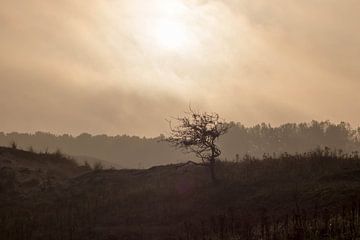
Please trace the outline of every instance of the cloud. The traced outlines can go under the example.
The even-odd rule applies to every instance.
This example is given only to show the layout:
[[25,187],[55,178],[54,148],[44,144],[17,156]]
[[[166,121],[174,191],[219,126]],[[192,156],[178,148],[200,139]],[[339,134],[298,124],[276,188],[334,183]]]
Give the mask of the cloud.
[[[0,107],[5,113],[0,119],[3,131],[33,131],[40,130],[76,133],[84,132],[117,134],[122,133],[155,135],[166,130],[165,118],[179,114],[191,103],[197,108],[217,112],[229,120],[240,121],[250,125],[264,121],[276,124],[291,121],[309,121],[313,119],[329,119],[335,121],[347,121],[359,125],[360,114],[351,108],[360,100],[358,93],[360,72],[360,37],[357,21],[360,4],[357,0],[341,1],[304,0],[300,1],[276,0],[272,1],[228,0],[170,0],[165,3],[159,0],[144,1],[136,0],[130,2],[121,0],[75,2],[68,0],[51,1],[29,0],[2,0],[0,11]],[[171,52],[160,49],[153,42],[151,30],[156,20],[170,19],[184,23],[192,42],[190,48]]]

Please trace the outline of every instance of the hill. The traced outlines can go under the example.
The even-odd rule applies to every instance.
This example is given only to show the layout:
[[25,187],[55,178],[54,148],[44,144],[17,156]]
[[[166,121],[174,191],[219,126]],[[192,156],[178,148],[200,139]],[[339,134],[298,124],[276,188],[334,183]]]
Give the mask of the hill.
[[55,184],[63,182],[64,180],[83,173],[89,170],[85,167],[80,166],[72,159],[63,155],[59,152],[56,152],[52,154],[46,153],[42,153],[42,154],[26,151],[10,148],[0,147],[0,192],[1,196],[17,193],[21,194],[36,191],[45,190]]
[[96,164],[100,164],[105,168],[120,169],[124,168],[123,166],[116,162],[113,162],[96,158],[94,157],[87,156],[81,155],[83,156],[70,156],[80,165],[88,164],[91,166],[95,166]]
[[[10,168],[17,173],[21,171],[20,166],[36,166],[46,170],[48,174],[54,174],[49,170],[60,166],[60,173],[54,172],[57,182],[48,188],[26,194],[19,188],[12,191],[2,189],[0,196],[0,239],[7,239],[190,239],[311,239],[318,239],[334,236],[338,239],[351,239],[359,234],[360,204],[360,160],[357,154],[349,155],[322,150],[296,155],[283,154],[277,157],[266,156],[262,160],[248,157],[239,162],[218,162],[216,168],[219,181],[215,184],[211,183],[207,168],[193,163],[158,166],[143,170],[135,169],[87,171],[63,158],[64,163],[58,164],[59,158],[10,149],[1,148],[0,163],[6,162],[6,169]],[[8,164],[8,160],[16,163]]]

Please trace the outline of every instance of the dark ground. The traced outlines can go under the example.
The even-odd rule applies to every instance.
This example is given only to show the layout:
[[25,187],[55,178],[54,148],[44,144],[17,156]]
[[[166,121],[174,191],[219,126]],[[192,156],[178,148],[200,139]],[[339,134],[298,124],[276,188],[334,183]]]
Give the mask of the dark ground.
[[326,151],[317,151],[300,155],[284,155],[277,157],[266,157],[262,160],[248,158],[238,162],[219,162],[216,167],[218,183],[211,183],[207,167],[191,164],[159,166],[144,170],[94,170],[84,166],[78,166],[75,162],[59,153],[52,154],[46,153],[39,154],[10,148],[0,148],[0,239],[125,239],[280,239],[355,239],[358,233],[360,219],[358,195],[360,197],[360,160],[356,153],[348,155]]

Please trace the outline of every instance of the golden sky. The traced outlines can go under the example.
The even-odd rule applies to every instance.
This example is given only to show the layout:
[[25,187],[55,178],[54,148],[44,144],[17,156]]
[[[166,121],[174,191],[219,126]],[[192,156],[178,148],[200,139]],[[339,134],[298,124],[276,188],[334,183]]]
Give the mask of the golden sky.
[[360,125],[360,30],[360,1],[356,0],[172,0],[25,0],[0,0],[0,131],[12,131],[31,132],[39,130],[60,133],[78,134],[82,132],[116,134],[122,133],[152,136],[165,132],[168,126],[165,119],[182,113],[189,105],[200,110],[217,112],[226,119],[251,125],[265,121],[275,125],[287,122],[298,122],[316,120],[346,121],[356,125]]

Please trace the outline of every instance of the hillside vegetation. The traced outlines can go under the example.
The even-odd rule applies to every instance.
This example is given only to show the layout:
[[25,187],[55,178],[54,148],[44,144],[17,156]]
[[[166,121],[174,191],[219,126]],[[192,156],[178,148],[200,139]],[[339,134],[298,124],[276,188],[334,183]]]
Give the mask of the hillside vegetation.
[[54,184],[61,182],[74,176],[76,176],[89,170],[89,167],[79,166],[73,159],[66,157],[60,152],[50,153],[37,153],[20,150],[13,148],[8,148],[0,147],[0,192],[3,196],[12,195],[16,193],[25,194],[34,191],[41,191],[51,187]]
[[263,160],[247,157],[238,162],[218,162],[216,168],[219,181],[215,184],[211,183],[207,168],[193,163],[158,166],[143,170],[93,170],[77,164],[59,154],[37,154],[9,148],[0,148],[0,172],[1,176],[0,201],[0,239],[80,239],[178,239],[214,239],[354,239],[359,236],[360,224],[360,159],[356,153],[346,154],[339,152],[332,152],[327,149],[296,155],[264,156]]

